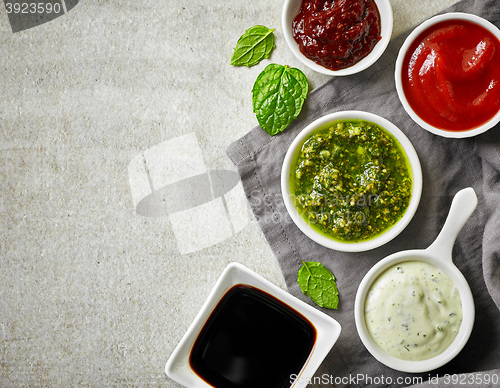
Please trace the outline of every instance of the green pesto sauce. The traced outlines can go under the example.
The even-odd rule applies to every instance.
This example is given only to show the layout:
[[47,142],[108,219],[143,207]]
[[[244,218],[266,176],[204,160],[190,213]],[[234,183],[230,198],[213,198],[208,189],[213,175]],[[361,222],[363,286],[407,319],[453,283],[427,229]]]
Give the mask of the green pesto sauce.
[[410,202],[412,187],[412,179],[406,154],[396,139],[377,124],[360,120],[341,120],[330,124],[325,128],[316,132],[305,141],[292,166],[290,177],[294,203],[301,214],[313,227],[332,239],[348,242],[356,242],[373,238],[392,226],[402,217]]

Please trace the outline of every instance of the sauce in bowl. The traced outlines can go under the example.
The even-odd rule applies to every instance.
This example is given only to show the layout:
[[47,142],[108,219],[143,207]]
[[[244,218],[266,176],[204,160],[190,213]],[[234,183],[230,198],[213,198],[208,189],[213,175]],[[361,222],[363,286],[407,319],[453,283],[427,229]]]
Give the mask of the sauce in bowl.
[[308,58],[325,68],[336,71],[352,66],[367,56],[381,39],[381,20],[379,11],[374,0],[341,0],[337,1],[321,0],[304,0],[299,13],[295,18],[292,24],[292,34],[299,47],[300,51]]
[[367,328],[371,336],[378,346],[391,355],[402,360],[420,361],[434,357],[446,350],[456,337],[462,321],[462,305],[458,289],[448,275],[431,264],[420,261],[409,261],[396,264],[383,272],[372,285],[367,295],[365,303],[365,319]]
[[266,292],[246,284],[238,284],[229,289],[212,312],[195,342],[189,360],[191,367],[201,378],[212,386],[220,388],[289,388],[291,376],[297,376],[309,358],[314,347],[317,335],[315,327],[308,319],[290,306]]
[[430,27],[419,35],[409,48],[403,61],[402,72],[402,87],[409,105],[422,120],[437,128],[450,131],[464,131],[476,128],[491,120],[500,110],[500,43],[497,37],[485,28],[473,22],[458,19],[442,21]]
[[363,120],[337,120],[316,131],[305,140],[292,163],[290,174],[291,189],[295,207],[309,225],[322,234],[334,240],[351,243],[367,240],[379,235],[392,226],[403,216],[410,203],[412,190],[412,178],[406,154],[397,140],[377,124]]

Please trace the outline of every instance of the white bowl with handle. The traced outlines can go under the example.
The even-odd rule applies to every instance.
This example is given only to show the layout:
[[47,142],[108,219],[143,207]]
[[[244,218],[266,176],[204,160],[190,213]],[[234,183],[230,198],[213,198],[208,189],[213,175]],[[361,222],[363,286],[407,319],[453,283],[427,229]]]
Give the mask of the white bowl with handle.
[[[356,295],[354,311],[357,330],[361,340],[367,349],[377,360],[393,369],[405,372],[417,373],[426,372],[439,368],[450,361],[463,349],[469,338],[474,324],[475,310],[473,297],[469,286],[464,276],[453,262],[452,249],[457,236],[477,206],[477,198],[473,188],[467,188],[458,192],[453,199],[449,213],[443,228],[434,242],[426,250],[411,250],[398,252],[383,259],[370,269],[361,282]],[[458,332],[452,343],[441,353],[431,358],[417,361],[405,360],[395,357],[379,347],[369,332],[365,316],[365,302],[371,287],[378,277],[388,269],[398,264],[413,261],[427,263],[444,272],[452,280],[459,292],[462,306],[462,321]]]

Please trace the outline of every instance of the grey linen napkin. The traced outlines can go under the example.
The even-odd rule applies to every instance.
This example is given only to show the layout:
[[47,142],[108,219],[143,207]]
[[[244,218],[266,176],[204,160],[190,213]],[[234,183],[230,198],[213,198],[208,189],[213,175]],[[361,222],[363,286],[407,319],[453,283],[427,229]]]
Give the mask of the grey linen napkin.
[[[479,372],[466,386],[487,386],[488,377],[481,380],[478,376],[500,376],[500,268],[500,125],[484,134],[470,139],[447,139],[429,133],[414,123],[404,110],[396,94],[394,78],[394,66],[398,51],[409,32],[392,40],[384,55],[370,68],[357,75],[333,78],[309,94],[301,114],[284,133],[271,137],[258,126],[228,147],[227,154],[237,167],[251,208],[272,250],[276,256],[290,293],[308,303],[313,304],[301,291],[297,282],[297,273],[303,260],[320,261],[335,274],[340,295],[339,310],[320,309],[338,321],[343,329],[340,338],[316,374],[317,382],[311,386],[332,387],[334,382],[350,386],[412,385],[419,380],[397,380],[397,378],[421,377],[427,386],[440,375]],[[358,253],[346,253],[330,250],[317,244],[304,235],[293,223],[282,202],[280,183],[280,170],[287,148],[295,137],[307,124],[328,113],[352,109],[372,112],[390,120],[404,132],[413,144],[420,158],[424,180],[422,198],[414,218],[403,232],[391,242],[374,250]],[[476,321],[470,340],[461,353],[447,365],[430,373],[408,374],[395,371],[378,362],[367,352],[359,338],[355,326],[353,309],[356,292],[362,278],[373,265],[385,256],[401,250],[426,248],[435,239],[445,220],[453,197],[459,190],[472,185],[479,197],[478,207],[459,235],[453,250],[454,261],[469,282],[476,304]],[[465,0],[446,10],[478,14],[500,27],[500,8],[496,0],[482,1]],[[453,385],[451,379],[443,378],[438,382],[444,386]]]

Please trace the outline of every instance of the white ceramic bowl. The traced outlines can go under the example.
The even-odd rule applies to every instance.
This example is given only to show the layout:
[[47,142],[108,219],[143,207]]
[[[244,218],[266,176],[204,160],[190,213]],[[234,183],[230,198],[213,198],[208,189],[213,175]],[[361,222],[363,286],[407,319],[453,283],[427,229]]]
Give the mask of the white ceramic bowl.
[[[314,241],[328,248],[340,251],[353,252],[366,251],[380,246],[388,242],[397,236],[408,224],[417,210],[421,195],[422,187],[422,173],[418,156],[410,141],[403,132],[388,120],[372,113],[361,111],[342,111],[326,115],[311,123],[299,133],[290,146],[284,158],[281,175],[281,185],[283,200],[287,210],[294,222],[301,231]],[[391,227],[378,236],[365,241],[357,242],[343,242],[329,238],[315,230],[299,213],[294,204],[290,183],[291,170],[294,157],[308,138],[316,131],[337,120],[353,120],[351,119],[365,120],[379,125],[389,133],[399,142],[406,154],[411,168],[411,173],[413,180],[411,199],[408,207],[402,218]]]
[[469,130],[454,131],[437,128],[421,119],[414,111],[409,104],[403,91],[402,78],[402,69],[404,59],[409,49],[415,40],[422,33],[429,28],[438,23],[449,20],[465,20],[479,25],[490,31],[500,40],[500,30],[494,25],[488,21],[474,14],[462,13],[447,13],[430,18],[414,29],[404,42],[400,50],[396,61],[395,72],[395,80],[397,93],[404,108],[413,120],[420,126],[430,132],[440,136],[451,138],[462,138],[471,137],[486,132],[500,121],[500,110],[492,119],[480,126]]
[[393,14],[391,5],[389,0],[374,0],[377,6],[380,14],[381,22],[381,40],[376,44],[371,52],[365,58],[353,65],[347,68],[335,71],[326,68],[320,65],[303,55],[299,49],[299,47],[292,35],[292,22],[299,12],[302,4],[302,0],[285,0],[282,15],[282,27],[285,40],[293,53],[304,65],[317,72],[328,75],[335,76],[343,76],[357,73],[371,66],[384,52],[391,38],[393,26]]
[[[211,313],[221,299],[229,289],[238,284],[250,285],[275,297],[297,311],[310,321],[316,330],[316,339],[309,357],[291,388],[304,388],[339,337],[341,329],[340,324],[332,318],[300,300],[238,263],[231,263],[226,267],[194,320],[166,363],[165,372],[170,378],[189,388],[212,388],[190,368],[189,358],[191,350],[200,332]],[[291,337],[290,341],[295,340]]]
[[[361,282],[356,295],[354,311],[357,330],[361,340],[369,352],[380,362],[396,370],[413,373],[427,372],[440,367],[452,360],[463,348],[469,339],[474,323],[475,311],[473,297],[467,281],[457,267],[452,262],[452,250],[456,237],[477,205],[477,198],[472,188],[467,188],[457,193],[452,204],[449,215],[441,232],[432,245],[424,250],[414,250],[398,252],[383,259],[370,269]],[[440,354],[427,360],[417,361],[401,360],[387,353],[378,346],[368,331],[365,319],[365,301],[372,285],[383,272],[394,265],[408,261],[418,261],[430,264],[446,273],[454,283],[459,291],[462,307],[463,318],[458,334],[448,348]]]

